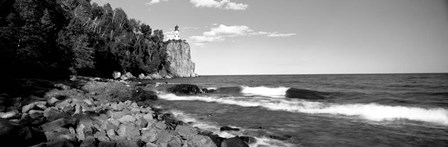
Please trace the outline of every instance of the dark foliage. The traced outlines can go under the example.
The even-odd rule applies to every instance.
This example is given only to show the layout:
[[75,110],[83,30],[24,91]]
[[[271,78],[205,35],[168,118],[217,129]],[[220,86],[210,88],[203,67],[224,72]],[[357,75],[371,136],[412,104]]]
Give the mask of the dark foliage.
[[130,72],[135,75],[142,73],[150,74],[164,69],[166,56],[163,39],[163,30],[153,30],[150,26],[133,19],[129,19],[124,11],[120,8],[114,9],[108,4],[100,6],[87,0],[0,0],[0,65],[2,69],[1,76],[15,78],[28,77],[51,78],[64,78],[70,75],[76,75],[110,77],[113,71]]

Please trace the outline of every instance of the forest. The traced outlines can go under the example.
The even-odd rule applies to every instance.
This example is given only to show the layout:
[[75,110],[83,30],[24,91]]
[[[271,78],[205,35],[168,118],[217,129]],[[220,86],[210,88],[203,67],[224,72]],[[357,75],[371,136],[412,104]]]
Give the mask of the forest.
[[165,46],[163,41],[164,35],[162,30],[153,30],[150,26],[135,19],[130,19],[122,9],[118,8],[113,9],[111,5],[100,6],[87,0],[0,0],[0,57],[1,77],[6,78],[66,78],[71,75],[106,77],[111,77],[113,71],[130,72],[135,75],[142,73],[151,74],[163,69],[166,64]]

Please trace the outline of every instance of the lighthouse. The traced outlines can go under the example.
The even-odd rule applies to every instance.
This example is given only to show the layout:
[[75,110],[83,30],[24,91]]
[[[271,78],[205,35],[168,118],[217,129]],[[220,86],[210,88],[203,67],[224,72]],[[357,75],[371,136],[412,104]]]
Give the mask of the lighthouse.
[[174,32],[174,36],[173,39],[176,40],[180,40],[179,26],[176,25],[175,28]]

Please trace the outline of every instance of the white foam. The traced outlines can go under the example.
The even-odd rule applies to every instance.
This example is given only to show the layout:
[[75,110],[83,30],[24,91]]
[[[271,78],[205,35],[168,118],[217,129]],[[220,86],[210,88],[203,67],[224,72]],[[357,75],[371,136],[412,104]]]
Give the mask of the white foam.
[[198,101],[212,102],[235,105],[246,107],[263,107],[267,109],[314,114],[330,114],[350,116],[354,116],[373,121],[387,121],[404,119],[418,121],[426,122],[444,125],[448,125],[448,110],[441,108],[434,108],[428,109],[416,107],[394,106],[381,105],[376,103],[364,104],[337,104],[317,102],[313,102],[302,100],[292,100],[282,99],[262,98],[240,97],[219,97],[197,96],[177,96],[173,94],[160,94],[159,98],[167,100],[175,100]]
[[286,95],[286,91],[290,88],[286,87],[274,87],[276,88],[271,87],[267,87],[263,86],[255,87],[242,86],[242,90],[241,92],[246,95],[252,95],[265,96],[279,98],[283,97]]

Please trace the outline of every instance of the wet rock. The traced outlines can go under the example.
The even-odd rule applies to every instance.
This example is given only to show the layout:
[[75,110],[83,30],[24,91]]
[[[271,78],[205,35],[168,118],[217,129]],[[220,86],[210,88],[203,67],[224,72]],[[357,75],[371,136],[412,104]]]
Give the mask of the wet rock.
[[85,138],[82,142],[80,146],[81,147],[96,147],[97,141],[93,136],[88,136],[90,137]]
[[237,128],[233,128],[228,126],[224,126],[220,128],[220,131],[238,131],[241,129]]
[[181,137],[187,140],[189,140],[193,138],[198,132],[195,128],[188,126],[178,125],[175,130]]
[[238,137],[232,137],[234,138],[229,138],[224,140],[221,144],[221,147],[249,147],[245,142]]
[[216,145],[209,137],[200,135],[197,135],[193,136],[193,138],[187,141],[187,146],[192,147],[216,147]]
[[137,136],[140,136],[140,131],[132,124],[121,124],[119,128],[117,133],[118,133],[119,136],[122,137],[129,139],[130,139],[141,138]]
[[200,135],[201,135],[209,137],[216,145],[220,145],[221,143],[225,138],[223,138],[219,136],[218,135],[213,133],[214,132],[208,131],[204,131],[204,130],[197,133]]
[[248,144],[256,143],[257,141],[255,137],[247,136],[239,136],[239,138],[243,141]]
[[14,111],[4,112],[0,112],[0,118],[9,119],[14,118],[19,116],[19,114],[17,110],[12,110]]
[[186,95],[192,95],[196,94],[201,93],[201,89],[198,86],[189,84],[178,84],[180,85],[176,85],[167,89],[167,91],[175,94]]

